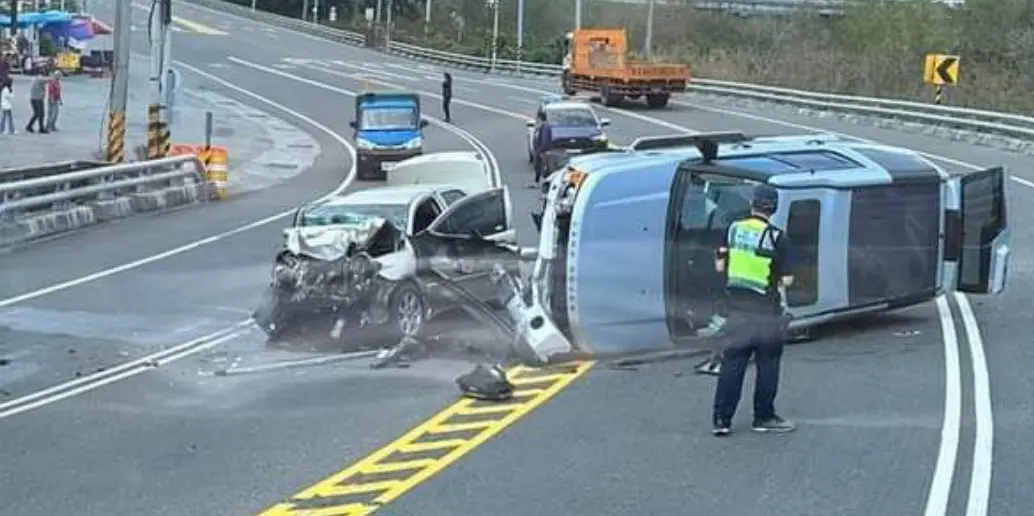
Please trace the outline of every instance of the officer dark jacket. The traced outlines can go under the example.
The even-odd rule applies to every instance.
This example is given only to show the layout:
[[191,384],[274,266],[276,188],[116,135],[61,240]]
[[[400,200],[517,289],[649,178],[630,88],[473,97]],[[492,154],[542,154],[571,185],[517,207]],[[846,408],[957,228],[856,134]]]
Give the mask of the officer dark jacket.
[[790,249],[789,240],[784,231],[772,225],[764,217],[752,215],[731,224],[719,247],[719,258],[725,258],[725,278],[730,303],[734,306],[746,309],[781,312],[780,303],[779,283],[782,277],[791,275],[789,267]]

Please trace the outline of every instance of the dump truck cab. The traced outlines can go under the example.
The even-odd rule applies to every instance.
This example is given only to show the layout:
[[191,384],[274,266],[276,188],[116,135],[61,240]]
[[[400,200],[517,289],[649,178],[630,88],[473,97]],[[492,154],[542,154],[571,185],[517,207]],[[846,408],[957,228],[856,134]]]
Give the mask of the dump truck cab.
[[689,80],[689,70],[686,65],[674,62],[636,61],[628,56],[627,33],[625,29],[578,29],[565,35],[565,47],[561,85],[566,94],[573,95],[580,91],[588,91],[598,94],[605,105],[616,106],[626,99],[635,100],[645,98],[648,106],[654,108],[666,107],[671,95],[685,91]]

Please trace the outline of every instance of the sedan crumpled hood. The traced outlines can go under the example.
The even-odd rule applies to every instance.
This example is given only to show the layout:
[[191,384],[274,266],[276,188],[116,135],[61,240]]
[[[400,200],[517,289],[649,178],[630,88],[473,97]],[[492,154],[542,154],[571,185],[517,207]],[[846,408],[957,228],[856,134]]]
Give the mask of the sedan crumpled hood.
[[359,223],[306,227],[294,227],[285,230],[285,247],[294,254],[322,260],[336,260],[348,254],[351,247],[353,252],[365,249],[370,242],[387,221],[377,217],[372,217]]

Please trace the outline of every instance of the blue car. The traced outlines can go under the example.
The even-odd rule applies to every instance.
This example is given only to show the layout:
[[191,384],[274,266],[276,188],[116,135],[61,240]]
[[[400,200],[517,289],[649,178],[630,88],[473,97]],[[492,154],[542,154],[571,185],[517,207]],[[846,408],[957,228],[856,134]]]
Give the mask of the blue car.
[[511,294],[506,306],[518,332],[518,351],[526,363],[539,364],[580,358],[629,355],[675,348],[722,335],[724,282],[714,267],[715,247],[731,223],[747,215],[752,191],[757,184],[769,184],[779,192],[778,209],[771,222],[785,229],[791,242],[794,283],[783,296],[794,333],[837,320],[919,304],[951,291],[995,295],[1005,290],[1009,247],[1004,170],[1001,166],[956,177],[914,151],[814,134],[782,137],[750,137],[735,133],[640,138],[625,150],[575,157],[551,178],[536,251],[534,271]]
[[527,149],[529,162],[535,163],[535,143],[539,128],[539,114],[544,113],[552,131],[552,148],[571,152],[590,151],[609,148],[610,142],[605,130],[611,123],[608,119],[598,117],[592,106],[587,103],[567,100],[557,95],[550,95],[541,97],[535,119],[526,121],[527,133]]
[[360,180],[386,180],[388,171],[397,163],[411,157],[421,154],[423,147],[423,131],[428,121],[421,119],[420,98],[417,93],[406,92],[379,91],[362,93],[355,98],[355,119],[349,124],[353,128],[357,154],[357,175]]

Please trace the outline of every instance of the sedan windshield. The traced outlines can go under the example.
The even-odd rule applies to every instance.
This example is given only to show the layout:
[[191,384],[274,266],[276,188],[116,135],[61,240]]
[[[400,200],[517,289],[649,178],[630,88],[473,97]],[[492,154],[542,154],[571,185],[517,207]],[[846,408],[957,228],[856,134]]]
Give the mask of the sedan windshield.
[[418,122],[415,108],[405,107],[366,107],[361,111],[360,128],[364,130],[409,130],[415,128]]
[[547,113],[547,119],[553,126],[572,127],[593,127],[598,126],[598,122],[592,111],[585,108],[560,108],[558,109],[550,109]]
[[355,205],[323,205],[315,207],[303,213],[298,225],[305,227],[322,226],[340,224],[357,224],[370,217],[378,217],[383,218],[395,225],[397,229],[404,232],[407,227],[408,217],[408,205],[400,204],[357,204]]

